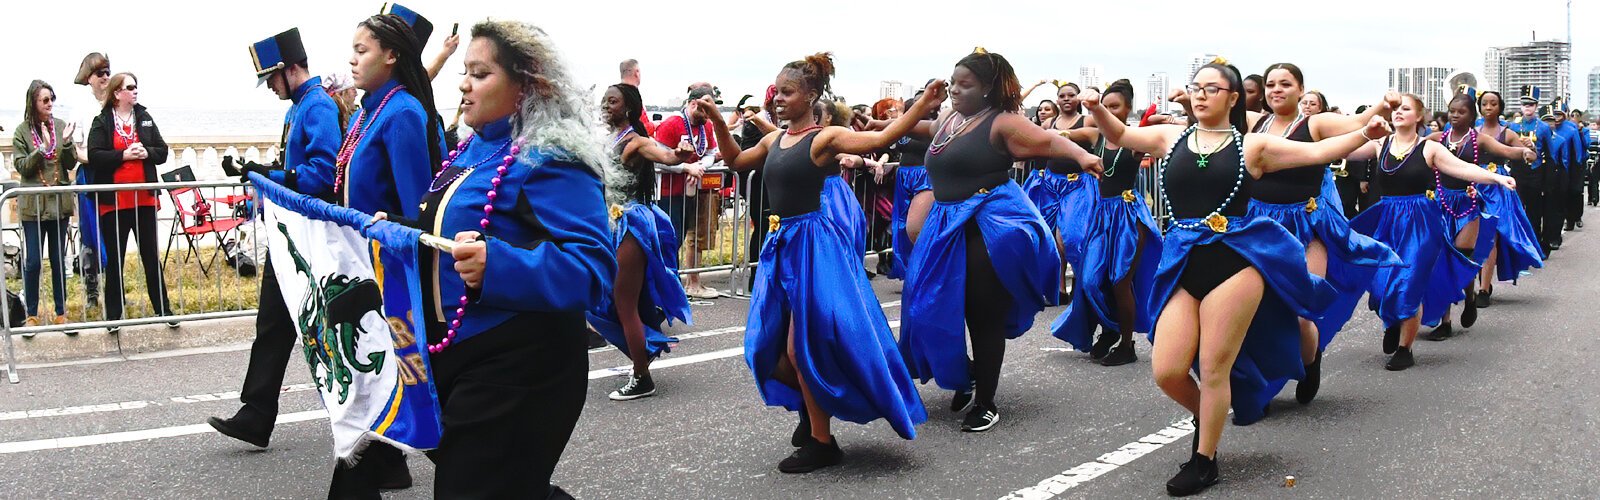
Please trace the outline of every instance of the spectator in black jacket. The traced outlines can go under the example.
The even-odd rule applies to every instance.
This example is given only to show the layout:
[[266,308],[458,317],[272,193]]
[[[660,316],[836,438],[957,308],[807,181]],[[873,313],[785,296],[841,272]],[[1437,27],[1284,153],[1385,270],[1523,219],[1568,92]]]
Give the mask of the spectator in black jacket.
[[[113,75],[107,86],[108,95],[100,115],[93,120],[88,138],[90,184],[123,184],[157,182],[156,166],[167,162],[169,149],[150,115],[142,105],[137,104],[138,88],[136,77],[129,72]],[[155,190],[128,190],[99,193],[97,206],[101,239],[107,250],[104,285],[107,291],[105,310],[107,320],[123,319],[125,297],[122,269],[129,233],[136,237],[146,280],[146,287],[155,315],[173,316],[167,297],[158,252],[157,198]],[[112,327],[107,330],[114,335],[120,328]],[[177,327],[177,322],[168,322],[169,327]]]

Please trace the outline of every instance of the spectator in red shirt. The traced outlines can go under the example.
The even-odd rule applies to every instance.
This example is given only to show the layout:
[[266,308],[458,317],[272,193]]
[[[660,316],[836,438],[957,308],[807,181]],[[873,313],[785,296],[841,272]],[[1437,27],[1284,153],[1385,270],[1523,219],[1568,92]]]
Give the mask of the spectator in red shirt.
[[[639,64],[636,59],[628,59],[621,62],[619,66],[620,78],[622,82],[632,85],[636,88],[640,88],[640,75]],[[641,115],[640,120],[646,129],[646,134],[653,136],[657,125],[647,116]]]
[[[137,104],[137,79],[131,73],[118,73],[108,81],[108,96],[101,113],[92,123],[87,146],[92,184],[116,184],[157,182],[156,166],[167,161],[169,150],[153,120],[142,105]],[[173,316],[163,279],[158,245],[156,196],[154,190],[132,190],[101,193],[98,198],[99,230],[107,251],[104,283],[107,291],[104,309],[106,321],[124,319],[123,262],[130,233],[136,239],[146,279],[146,287],[155,316]],[[107,332],[115,334],[120,327],[110,327]],[[168,326],[176,328],[177,323],[168,321]]]
[[[707,83],[697,83],[689,86],[689,95],[682,113],[667,118],[658,125],[653,135],[658,142],[686,153],[687,160],[678,167],[657,166],[661,172],[659,205],[669,216],[681,243],[689,243],[693,237],[693,246],[679,253],[685,257],[684,268],[699,268],[699,252],[713,248],[721,202],[716,192],[699,190],[704,172],[704,162],[716,156],[717,144],[707,117],[697,108],[688,104],[696,100],[706,100],[717,104],[716,88]],[[698,272],[689,274],[685,290],[690,297],[706,299],[719,297],[718,291],[700,284]]]

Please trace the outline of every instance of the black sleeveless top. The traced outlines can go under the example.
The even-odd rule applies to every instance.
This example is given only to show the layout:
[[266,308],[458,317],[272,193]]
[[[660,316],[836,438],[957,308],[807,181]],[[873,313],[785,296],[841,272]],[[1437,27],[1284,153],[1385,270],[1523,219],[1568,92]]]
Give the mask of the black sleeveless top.
[[654,163],[646,158],[641,154],[637,154],[631,163],[625,163],[623,157],[626,148],[637,136],[630,133],[629,138],[615,145],[612,154],[617,164],[631,176],[626,185],[619,187],[628,200],[643,204],[650,204],[654,188]]
[[837,163],[825,167],[816,165],[809,154],[813,141],[820,130],[809,133],[793,146],[786,148],[781,146],[783,135],[775,139],[763,165],[763,174],[767,201],[772,213],[782,218],[792,217],[816,211],[820,208],[821,193],[826,178],[840,175],[840,169]]
[[[1462,142],[1452,153],[1459,159],[1469,163],[1483,160],[1481,147],[1476,144],[1468,144],[1464,136]],[[1438,181],[1441,188],[1456,190],[1464,190],[1472,183],[1447,175],[1441,172]],[[1450,145],[1450,136],[1448,130],[1441,138],[1441,142],[1449,149]],[[1474,148],[1478,149],[1478,158],[1474,158]]]
[[[1072,160],[1058,159],[1049,159],[1045,161],[1045,167],[1051,172],[1063,175],[1078,174],[1083,172],[1081,165]],[[1084,127],[1086,120],[1084,116],[1080,116],[1078,120],[1068,130],[1073,130]],[[1092,144],[1078,142],[1078,145],[1088,151]],[[1051,128],[1051,132],[1059,132]]]
[[1434,188],[1435,182],[1433,169],[1427,163],[1423,153],[1427,140],[1421,138],[1408,153],[1402,153],[1403,160],[1395,158],[1394,153],[1391,149],[1393,136],[1385,140],[1384,147],[1376,161],[1375,178],[1381,196],[1404,196],[1422,194]]
[[1133,190],[1136,184],[1140,168],[1140,163],[1143,155],[1124,147],[1117,150],[1106,150],[1106,140],[1102,137],[1097,148],[1107,174],[1100,179],[1099,190],[1102,198],[1120,197],[1124,191]]
[[[1293,168],[1275,172],[1262,174],[1255,187],[1253,198],[1266,203],[1281,204],[1305,202],[1320,195],[1322,184],[1327,166]],[[1299,142],[1314,142],[1307,117],[1293,126],[1285,138]],[[1260,120],[1253,132],[1266,133],[1271,123],[1271,116]]]
[[1013,159],[1008,153],[1000,150],[992,143],[991,136],[992,122],[1000,114],[996,112],[985,118],[973,129],[951,140],[941,152],[928,154],[926,166],[936,201],[955,202],[967,199],[983,189],[990,189],[1001,185],[1008,181]]
[[903,142],[897,143],[896,148],[900,153],[900,162],[901,166],[924,166],[926,162],[926,154],[929,146],[929,142],[907,137],[902,139]]
[[1231,141],[1207,157],[1207,168],[1198,167],[1199,155],[1190,149],[1188,138],[1195,131],[1191,130],[1183,135],[1170,153],[1163,171],[1163,182],[1174,217],[1180,219],[1205,218],[1233,192],[1235,183],[1239,182],[1238,191],[1229,204],[1220,211],[1221,216],[1242,217],[1246,215],[1249,201],[1256,181],[1245,168],[1240,157],[1240,149]]

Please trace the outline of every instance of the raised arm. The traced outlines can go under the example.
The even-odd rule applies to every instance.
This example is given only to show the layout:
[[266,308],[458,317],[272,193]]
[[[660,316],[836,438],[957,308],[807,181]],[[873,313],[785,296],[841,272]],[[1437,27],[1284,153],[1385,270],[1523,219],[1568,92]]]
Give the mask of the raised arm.
[[1377,104],[1370,106],[1360,114],[1352,115],[1346,115],[1335,113],[1323,113],[1311,116],[1308,120],[1313,139],[1319,141],[1325,138],[1336,136],[1361,129],[1370,122],[1372,117],[1382,117],[1388,119],[1394,108],[1398,106],[1400,98],[1398,93],[1389,90]]
[[919,126],[929,111],[943,102],[946,97],[946,81],[936,80],[928,86],[922,98],[918,99],[915,105],[880,131],[854,131],[844,127],[828,127],[818,134],[813,147],[829,156],[841,153],[854,154],[870,154],[884,149]]
[[765,161],[768,150],[768,145],[777,136],[776,132],[767,134],[759,143],[748,150],[741,150],[730,132],[723,116],[714,103],[706,100],[695,100],[692,105],[700,107],[712,124],[717,136],[717,146],[724,162],[733,171],[747,171],[760,167]]
[[445,64],[457,49],[459,44],[459,35],[455,34],[450,34],[444,41],[442,49],[426,67],[427,75],[430,81],[436,79]]
[[1018,159],[1050,158],[1071,160],[1079,164],[1087,171],[1098,174],[1101,170],[1099,157],[1089,152],[1061,135],[1047,131],[1029,121],[1018,113],[1002,113],[994,119],[994,127],[1011,155]]
[[[1357,148],[1357,149],[1344,157],[1349,161],[1370,161],[1375,163],[1382,147],[1382,138],[1370,141]],[[1368,167],[1369,173],[1373,166]]]
[[1374,137],[1382,137],[1387,131],[1387,121],[1374,116],[1365,128],[1317,142],[1300,142],[1265,133],[1254,133],[1246,135],[1246,164],[1264,174],[1286,169],[1327,165],[1335,160],[1349,155]]
[[1512,178],[1494,173],[1459,159],[1443,145],[1436,142],[1430,141],[1425,144],[1424,155],[1430,165],[1441,173],[1456,178],[1482,184],[1499,184],[1510,189],[1515,189],[1515,183]]
[[1083,104],[1096,119],[1098,132],[1109,142],[1159,157],[1164,157],[1170,153],[1170,146],[1185,127],[1170,124],[1154,125],[1130,129],[1113,115],[1100,103],[1098,94],[1089,91],[1083,97]]

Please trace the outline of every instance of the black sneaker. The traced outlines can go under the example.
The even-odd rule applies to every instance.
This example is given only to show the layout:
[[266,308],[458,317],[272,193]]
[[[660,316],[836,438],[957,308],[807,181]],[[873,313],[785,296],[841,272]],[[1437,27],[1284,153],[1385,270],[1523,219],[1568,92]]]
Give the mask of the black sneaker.
[[1400,347],[1390,358],[1386,363],[1385,368],[1390,371],[1401,371],[1406,369],[1415,365],[1414,357],[1410,348],[1404,347]]
[[1129,364],[1138,361],[1134,347],[1134,342],[1131,338],[1126,341],[1120,343],[1105,356],[1100,362],[1104,366],[1108,367]]
[[1220,481],[1217,463],[1214,459],[1206,457],[1196,452],[1192,454],[1189,462],[1181,466],[1179,472],[1166,483],[1167,492],[1170,496],[1179,497],[1193,495],[1201,492]]
[[975,405],[967,414],[963,420],[961,426],[962,432],[983,432],[992,428],[999,422],[1000,418],[997,409],[985,407],[981,405]]
[[1107,356],[1120,339],[1120,334],[1102,328],[1098,337],[1093,344],[1090,352],[1091,360],[1100,360]]
[[1314,400],[1320,387],[1320,364],[1322,360],[1322,351],[1318,350],[1315,358],[1312,363],[1305,366],[1305,378],[1297,384],[1295,396],[1297,401],[1301,404],[1308,404]]
[[1492,294],[1492,290],[1484,289],[1486,290],[1479,290],[1474,305],[1478,308],[1489,308],[1492,304],[1491,296]]
[[1398,325],[1385,328],[1382,344],[1383,354],[1393,354],[1397,349],[1400,336],[1400,327]]
[[814,439],[809,439],[789,456],[780,462],[779,470],[784,473],[808,473],[823,468],[839,464],[842,460],[843,454],[836,440],[830,436],[830,443],[822,443]]
[[1475,323],[1478,318],[1478,313],[1476,305],[1476,296],[1469,297],[1463,308],[1460,319],[1464,328],[1471,328]]
[[1441,341],[1446,340],[1454,336],[1453,331],[1453,327],[1451,323],[1445,322],[1438,327],[1427,333],[1419,335],[1420,338],[1431,341]]
[[260,448],[268,448],[270,437],[270,427],[266,432],[262,432],[246,428],[247,426],[237,421],[237,417],[224,420],[216,417],[208,417],[206,422],[217,431],[224,435]]
[[966,390],[960,391],[956,391],[952,397],[950,407],[950,411],[958,413],[967,409],[973,404],[976,385],[975,378]]
[[655,387],[650,376],[646,375],[630,375],[628,382],[620,388],[610,393],[608,398],[614,401],[627,401],[652,396],[655,394]]
[[591,329],[587,333],[587,337],[588,349],[595,349],[607,347],[609,344],[599,333]]

